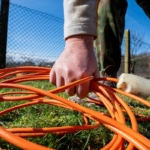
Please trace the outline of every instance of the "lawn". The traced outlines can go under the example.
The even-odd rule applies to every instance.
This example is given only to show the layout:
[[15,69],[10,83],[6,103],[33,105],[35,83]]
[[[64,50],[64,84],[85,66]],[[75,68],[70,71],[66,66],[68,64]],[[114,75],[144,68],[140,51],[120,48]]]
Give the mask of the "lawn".
[[[35,128],[54,127],[65,126],[80,125],[84,125],[84,120],[82,114],[76,111],[51,105],[45,104],[38,104],[35,105],[19,109],[16,110],[1,116],[0,117],[0,125],[7,129],[8,128],[31,127]],[[35,137],[33,138],[29,137],[25,139],[39,144],[49,148],[53,148],[59,150],[97,150],[103,147],[110,142],[114,134],[113,132],[101,124],[98,128],[92,129],[93,130],[78,131],[74,133],[60,135],[58,134],[47,134],[42,137]],[[132,107],[135,114],[139,119],[142,115],[145,116],[150,117],[150,110],[145,106],[137,102],[132,99],[118,94],[120,96]],[[47,81],[31,81],[20,83],[26,85],[45,90],[49,90],[55,88],[55,87]],[[147,121],[138,121],[139,132],[146,137],[150,139],[150,123]],[[0,102],[0,111],[2,111],[13,106],[20,104],[27,103],[23,100],[18,102]],[[7,142],[0,138],[0,148],[10,150],[20,150],[17,147]],[[96,105],[87,106],[87,103],[84,103],[83,105],[92,109],[100,112],[109,115],[109,114],[106,108],[102,106]],[[0,91],[0,93],[21,91],[17,89],[13,89],[3,88]],[[130,121],[128,121],[128,117],[125,112],[124,114],[127,120],[127,126],[131,126]],[[63,92],[58,95],[62,97],[68,98],[68,96]],[[95,122],[89,119],[90,124],[95,124]],[[126,141],[126,147],[128,144]]]

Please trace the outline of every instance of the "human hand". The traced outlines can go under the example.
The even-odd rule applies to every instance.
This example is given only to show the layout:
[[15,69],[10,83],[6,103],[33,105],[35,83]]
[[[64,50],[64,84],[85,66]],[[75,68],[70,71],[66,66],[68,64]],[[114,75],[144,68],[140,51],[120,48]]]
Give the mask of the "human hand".
[[[99,76],[99,72],[97,63],[93,48],[93,36],[85,35],[79,35],[81,36],[76,36],[68,38],[66,41],[65,49],[64,50],[58,59],[55,63],[50,73],[50,82],[58,87],[62,86],[74,81],[88,76],[92,76],[92,75],[96,78],[100,77]],[[89,82],[87,82],[76,87],[69,89],[66,90],[66,93],[71,96],[75,94],[77,94],[80,98],[84,98],[88,94],[89,90]]]

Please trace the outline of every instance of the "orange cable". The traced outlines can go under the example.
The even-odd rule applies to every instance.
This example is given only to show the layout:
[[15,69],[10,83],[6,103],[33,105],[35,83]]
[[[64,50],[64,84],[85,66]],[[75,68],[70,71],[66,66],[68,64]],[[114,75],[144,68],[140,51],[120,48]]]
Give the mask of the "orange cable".
[[[141,134],[138,131],[137,119],[131,109],[116,93],[117,92],[124,95],[132,98],[137,101],[142,103],[149,107],[150,107],[150,102],[131,94],[126,93],[118,89],[113,88],[103,85],[98,82],[101,80],[105,80],[114,82],[118,82],[118,79],[112,78],[101,78],[94,80],[92,76],[87,77],[71,83],[67,85],[47,91],[43,90],[33,87],[25,85],[17,84],[21,82],[40,80],[49,80],[49,76],[50,68],[40,67],[25,66],[21,67],[0,69],[0,80],[1,78],[0,88],[14,88],[20,90],[17,92],[8,92],[0,94],[0,102],[9,101],[27,101],[26,103],[17,105],[7,109],[0,112],[0,116],[6,114],[11,111],[30,106],[38,104],[43,104],[54,105],[58,107],[61,107],[82,113],[85,124],[78,126],[66,126],[58,127],[36,128],[13,128],[5,129],[2,127],[0,127],[0,137],[9,142],[20,148],[25,149],[31,150],[35,149],[46,150],[51,149],[28,141],[22,138],[25,137],[38,137],[46,135],[47,133],[56,134],[63,134],[72,133],[76,132],[80,130],[90,130],[98,127],[102,124],[114,132],[114,136],[110,142],[102,148],[102,150],[115,149],[121,150],[125,148],[124,147],[125,140],[129,142],[129,143],[126,149],[128,150],[132,150],[136,147],[138,149],[146,150],[150,149],[150,140],[145,137]],[[90,102],[94,102],[107,108],[109,115],[106,115],[70,101],[64,98],[57,95],[56,94],[64,91],[68,88],[70,88],[86,82],[90,82],[90,91],[94,92],[100,99],[100,102],[93,99],[87,101]],[[132,127],[130,128],[126,126],[126,120],[124,116],[124,111],[128,114]],[[87,118],[91,119],[96,123],[94,124],[90,125]],[[49,98],[47,100],[45,96]]]

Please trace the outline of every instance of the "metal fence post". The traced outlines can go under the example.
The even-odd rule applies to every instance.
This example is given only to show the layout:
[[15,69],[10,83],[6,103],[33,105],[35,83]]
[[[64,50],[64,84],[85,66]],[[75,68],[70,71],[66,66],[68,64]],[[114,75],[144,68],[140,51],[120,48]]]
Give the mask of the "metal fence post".
[[10,1],[8,0],[1,0],[0,5],[0,68],[5,68],[6,64],[6,57],[7,41],[7,37],[8,23],[9,7],[9,5]]

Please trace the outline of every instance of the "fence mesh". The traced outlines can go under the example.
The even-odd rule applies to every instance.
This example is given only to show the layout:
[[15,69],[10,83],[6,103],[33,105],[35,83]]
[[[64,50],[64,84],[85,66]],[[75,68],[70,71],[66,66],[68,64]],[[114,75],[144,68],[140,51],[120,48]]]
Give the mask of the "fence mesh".
[[[24,7],[14,4],[10,3],[9,11],[8,28],[7,40],[6,61],[6,67],[24,66],[27,65],[47,66],[51,67],[62,51],[64,47],[63,32],[63,19],[61,19],[51,15]],[[131,43],[130,41],[131,49],[131,69],[135,74],[147,77],[150,77],[150,44],[143,42],[143,38],[142,35],[131,35]],[[122,47],[122,57],[121,66],[118,75],[124,72],[124,51],[125,43],[124,45],[126,39],[124,37]],[[1,30],[1,23],[0,25],[0,32]],[[0,38],[3,39],[3,37]]]
[[8,31],[7,46],[7,50],[6,61],[7,67],[26,65],[36,65],[41,66],[52,65],[53,63],[57,58],[63,49],[64,45],[63,36],[63,19],[58,18],[49,14],[44,13],[20,6],[11,3],[10,5],[9,14]]

